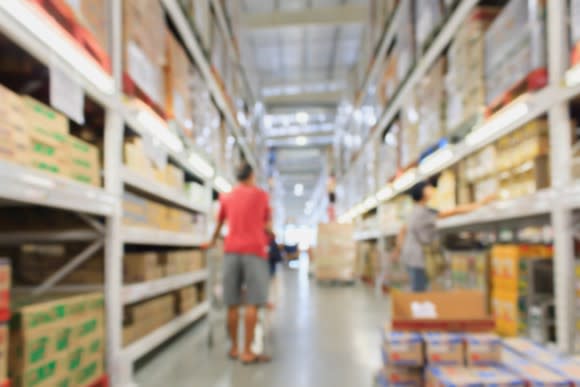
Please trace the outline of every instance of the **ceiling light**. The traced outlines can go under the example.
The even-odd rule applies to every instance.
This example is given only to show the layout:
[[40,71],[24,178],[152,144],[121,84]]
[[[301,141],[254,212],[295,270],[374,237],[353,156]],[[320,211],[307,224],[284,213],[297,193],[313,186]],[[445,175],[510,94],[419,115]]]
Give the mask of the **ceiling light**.
[[304,186],[301,184],[296,184],[294,187],[294,195],[298,197],[302,196],[304,192]]
[[453,151],[448,147],[440,149],[428,156],[420,163],[419,168],[419,172],[424,175],[434,172],[441,168],[453,158]]
[[476,129],[466,137],[466,143],[470,146],[475,146],[480,145],[485,141],[501,130],[504,129],[526,115],[529,111],[529,105],[523,102],[519,102],[503,111],[498,113],[488,121]]
[[98,63],[87,54],[76,44],[74,40],[59,29],[55,28],[49,20],[33,9],[34,6],[22,1],[0,1],[0,7],[26,28],[39,40],[46,46],[51,47],[51,53],[54,53],[69,64],[73,69],[79,73],[89,82],[99,90],[105,94],[112,95],[115,89],[115,84],[113,78],[102,69]]
[[309,118],[309,114],[305,112],[301,111],[301,112],[296,113],[296,121],[301,124],[305,124],[308,122]]
[[211,178],[214,174],[214,169],[209,162],[196,153],[191,153],[188,160],[191,165],[191,167],[199,173],[200,173],[203,178]]
[[300,146],[305,146],[308,142],[308,141],[307,137],[303,136],[298,136],[296,139],[296,144]]
[[183,142],[173,133],[169,129],[165,121],[147,108],[142,108],[137,115],[137,119],[142,126],[144,126],[154,139],[156,139],[161,142],[174,152],[179,153],[184,150]]
[[402,175],[397,179],[395,181],[393,184],[394,188],[398,191],[402,191],[408,188],[414,183],[416,176],[416,170],[414,169],[410,169]]
[[217,176],[214,181],[215,185],[220,192],[228,193],[232,190],[232,186],[226,179],[221,176]]

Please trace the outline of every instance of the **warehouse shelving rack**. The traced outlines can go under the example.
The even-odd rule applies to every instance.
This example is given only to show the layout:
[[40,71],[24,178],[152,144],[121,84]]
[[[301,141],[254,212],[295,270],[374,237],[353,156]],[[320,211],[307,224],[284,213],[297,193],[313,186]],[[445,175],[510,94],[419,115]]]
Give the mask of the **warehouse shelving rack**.
[[[93,255],[98,250],[104,246],[105,274],[104,292],[106,301],[107,341],[107,371],[114,386],[133,386],[133,366],[137,360],[209,312],[209,301],[205,301],[190,311],[124,348],[122,344],[123,306],[191,285],[208,281],[208,271],[176,275],[144,283],[123,285],[123,252],[126,244],[169,247],[199,247],[208,240],[208,236],[123,226],[122,197],[125,188],[131,188],[190,212],[211,215],[210,200],[205,204],[192,202],[186,195],[136,174],[124,166],[122,160],[124,128],[128,127],[142,137],[154,139],[175,164],[204,183],[209,198],[213,189],[219,189],[228,184],[225,178],[212,167],[212,174],[207,173],[207,165],[212,165],[204,155],[188,148],[167,127],[164,133],[140,119],[142,112],[126,104],[121,92],[122,78],[122,0],[109,0],[112,70],[112,75],[108,74],[66,37],[60,35],[23,0],[13,1],[0,1],[0,31],[46,66],[54,67],[65,73],[79,85],[85,94],[105,109],[104,139],[104,188],[98,188],[9,163],[0,161],[0,199],[12,202],[58,209],[77,214],[90,228],[81,230],[4,233],[0,236],[0,244],[17,244],[27,242],[89,242],[88,247],[33,291],[40,293],[55,287],[60,280]],[[211,94],[248,161],[257,167],[256,159],[241,136],[240,128],[216,80],[206,56],[182,9],[177,0],[160,0],[183,40],[207,84]],[[74,292],[93,290],[100,286],[60,286],[60,290]]]
[[[569,353],[574,350],[576,299],[574,286],[573,211],[580,208],[580,183],[572,180],[572,140],[565,134],[570,132],[569,102],[580,95],[580,67],[568,70],[567,26],[566,19],[568,12],[566,2],[553,1],[547,3],[547,36],[549,83],[545,88],[515,101],[498,112],[485,122],[476,124],[471,133],[460,143],[441,149],[420,163],[418,168],[410,170],[388,185],[382,187],[376,192],[341,214],[339,221],[351,221],[376,208],[381,212],[381,204],[401,194],[412,185],[428,176],[440,172],[486,145],[511,132],[537,117],[547,115],[549,124],[550,158],[552,186],[530,196],[491,204],[476,212],[439,221],[437,227],[443,231],[461,228],[467,229],[485,224],[492,225],[508,221],[536,216],[550,216],[553,231],[555,255],[554,259],[557,341],[558,349]],[[475,0],[460,1],[426,51],[417,61],[408,78],[403,82],[394,98],[387,106],[380,117],[376,128],[364,141],[359,155],[365,153],[400,110],[404,99],[448,45],[460,24],[477,4]],[[385,240],[397,235],[400,225],[394,224],[387,230],[376,232],[360,232],[355,235],[356,240],[378,239],[381,246],[385,246]],[[378,60],[394,38],[389,25],[385,31],[380,49],[369,71],[369,76],[375,72]],[[363,159],[359,157],[354,160],[349,171],[343,177],[346,182],[349,175],[356,173],[358,163]],[[392,26],[397,20],[400,6],[390,22]]]

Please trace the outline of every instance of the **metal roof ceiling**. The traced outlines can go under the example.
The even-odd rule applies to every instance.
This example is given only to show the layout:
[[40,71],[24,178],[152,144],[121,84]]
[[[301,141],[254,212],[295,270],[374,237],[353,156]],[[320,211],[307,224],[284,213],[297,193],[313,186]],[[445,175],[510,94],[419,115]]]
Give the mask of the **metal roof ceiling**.
[[[276,164],[284,198],[285,211],[288,216],[298,218],[304,215],[309,196],[327,171],[325,153],[320,149],[332,143],[337,106],[348,88],[350,73],[357,61],[368,18],[368,0],[240,0],[241,50],[246,71],[256,83],[268,113],[264,121],[264,130],[271,147],[279,148]],[[304,193],[300,196],[293,195],[293,190],[297,183],[304,185]],[[298,111],[307,113],[307,120],[297,118]],[[304,152],[312,146],[311,152]]]

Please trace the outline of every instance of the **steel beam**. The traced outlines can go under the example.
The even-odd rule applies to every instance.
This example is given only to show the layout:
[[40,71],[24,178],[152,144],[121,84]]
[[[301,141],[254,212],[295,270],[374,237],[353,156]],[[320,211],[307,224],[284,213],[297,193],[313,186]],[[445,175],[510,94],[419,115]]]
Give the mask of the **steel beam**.
[[368,18],[368,7],[361,5],[350,4],[350,5],[320,8],[311,8],[294,11],[279,11],[271,13],[247,13],[242,15],[241,20],[242,26],[252,29],[279,28],[299,26],[320,25],[331,25],[352,24],[365,23]]

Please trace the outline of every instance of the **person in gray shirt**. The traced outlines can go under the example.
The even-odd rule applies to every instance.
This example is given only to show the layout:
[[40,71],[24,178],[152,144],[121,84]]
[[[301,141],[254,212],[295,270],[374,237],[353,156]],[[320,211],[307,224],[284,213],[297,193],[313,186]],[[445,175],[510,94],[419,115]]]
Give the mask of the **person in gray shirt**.
[[427,205],[435,193],[436,187],[436,178],[428,181],[418,183],[410,189],[409,193],[415,204],[405,226],[403,226],[398,236],[394,253],[395,259],[401,257],[408,271],[411,289],[414,292],[422,292],[427,290],[428,282],[424,252],[424,246],[432,244],[437,241],[438,235],[436,225],[436,219],[448,217],[473,211],[494,200],[497,195],[493,195],[477,203],[462,205],[450,210],[440,212],[435,209],[431,208]]

